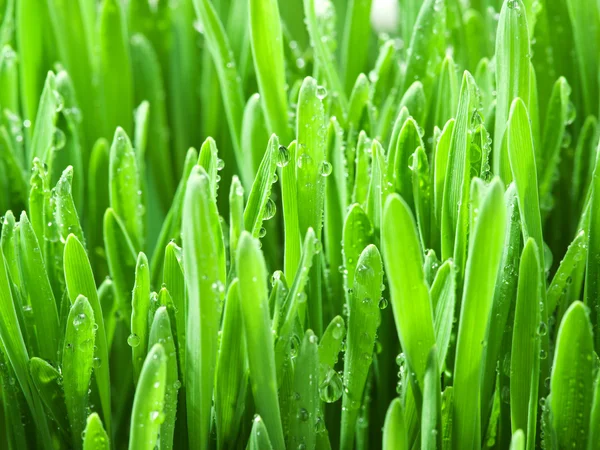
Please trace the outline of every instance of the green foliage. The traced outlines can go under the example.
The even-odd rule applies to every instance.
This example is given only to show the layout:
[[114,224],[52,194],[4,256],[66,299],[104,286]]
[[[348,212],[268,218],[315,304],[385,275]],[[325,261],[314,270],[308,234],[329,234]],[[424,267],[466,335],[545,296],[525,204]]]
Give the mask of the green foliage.
[[265,450],[470,449],[600,449],[600,273],[599,64],[600,2],[586,0],[0,0],[0,340],[0,449],[101,450],[241,449]]

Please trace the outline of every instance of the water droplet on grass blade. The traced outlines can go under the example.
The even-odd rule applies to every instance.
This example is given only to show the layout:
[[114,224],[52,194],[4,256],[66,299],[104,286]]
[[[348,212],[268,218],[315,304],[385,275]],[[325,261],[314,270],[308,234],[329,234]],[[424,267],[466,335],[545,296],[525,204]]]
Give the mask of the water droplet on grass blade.
[[270,198],[267,201],[265,208],[265,212],[263,218],[264,220],[268,220],[272,218],[276,213],[276,205],[274,201]]
[[140,339],[138,335],[133,333],[132,334],[131,333],[127,339],[127,340],[128,345],[134,348],[140,345]]
[[338,400],[341,396],[343,392],[343,383],[340,374],[333,369],[330,368],[327,373],[325,378],[319,387],[319,392],[321,400],[327,403],[332,403]]
[[280,145],[276,156],[276,165],[282,168],[286,166],[289,163],[290,157],[289,151],[286,146]]

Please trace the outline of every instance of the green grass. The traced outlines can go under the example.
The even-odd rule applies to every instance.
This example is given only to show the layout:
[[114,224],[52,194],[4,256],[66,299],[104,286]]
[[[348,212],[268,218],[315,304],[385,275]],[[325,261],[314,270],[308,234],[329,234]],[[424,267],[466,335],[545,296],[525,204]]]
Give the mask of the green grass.
[[219,450],[341,450],[600,449],[600,168],[598,163],[600,86],[600,2],[587,0],[0,0],[0,291],[0,450],[42,449]]

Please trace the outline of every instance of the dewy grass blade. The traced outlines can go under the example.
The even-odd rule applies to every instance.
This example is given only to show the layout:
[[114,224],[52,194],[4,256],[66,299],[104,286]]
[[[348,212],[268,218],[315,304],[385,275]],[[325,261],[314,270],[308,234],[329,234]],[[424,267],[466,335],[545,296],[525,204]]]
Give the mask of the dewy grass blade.
[[589,203],[589,220],[588,249],[586,263],[585,287],[584,296],[586,305],[590,308],[591,321],[595,332],[594,337],[594,348],[600,348],[600,325],[598,318],[600,315],[598,308],[600,292],[600,228],[600,153],[597,153],[596,158],[592,181],[589,192],[591,196]]
[[107,433],[104,428],[101,420],[97,413],[93,413],[88,416],[83,438],[83,450],[110,450],[110,441]]
[[269,127],[286,145],[290,140],[291,132],[288,125],[287,109],[288,110],[285,85],[286,81],[285,76],[283,42],[281,27],[281,22],[277,0],[249,0],[250,32],[251,46],[263,109]]
[[289,448],[315,448],[317,422],[324,420],[319,416],[320,402],[318,387],[319,366],[317,338],[310,328],[305,334],[296,360],[297,364],[294,370],[294,386],[295,396],[290,409],[288,440],[287,444]]
[[131,328],[131,334],[128,339],[128,342],[132,348],[132,359],[134,382],[137,383],[149,346],[148,338],[151,324],[149,322],[152,318],[150,314],[150,281],[149,266],[147,258],[144,253],[139,253],[137,260],[135,274],[135,283],[133,287],[132,301]]
[[482,186],[482,182],[476,178],[472,185],[472,194],[479,185],[481,200],[475,208],[475,214],[465,274],[465,284],[461,308],[456,351],[453,414],[453,448],[478,448],[481,444],[481,412],[480,408],[481,382],[478,369],[483,361],[483,348],[481,344],[485,337],[500,260],[504,243],[505,223],[505,208],[501,181],[497,177],[489,187]]
[[316,0],[303,0],[304,6],[304,11],[307,28],[312,42],[316,60],[322,71],[328,87],[333,93],[337,94],[337,100],[340,104],[344,114],[348,109],[348,100],[339,77],[338,72],[334,64],[334,56],[324,40],[319,28],[318,18],[316,8]]
[[122,221],[135,249],[140,251],[144,248],[145,231],[144,212],[142,202],[140,178],[135,155],[131,142],[125,131],[119,127],[115,132],[110,152],[110,204],[115,213]]
[[269,142],[260,166],[249,194],[246,206],[244,210],[244,227],[256,238],[261,237],[261,230],[263,222],[271,214],[267,211],[269,202],[273,202],[270,198],[273,182],[276,172],[277,165],[276,160],[279,149],[279,140],[276,135],[272,135]]
[[577,234],[569,246],[558,268],[547,289],[547,302],[548,316],[553,313],[560,299],[567,287],[572,281],[572,274],[577,268],[582,266],[587,257],[587,237],[585,231],[581,230]]
[[268,431],[263,421],[259,415],[258,415],[253,419],[253,423],[251,432],[246,449],[249,450],[273,450],[273,448],[269,436]]
[[541,335],[547,333],[547,325],[541,321],[540,312],[540,305],[543,289],[538,249],[533,238],[529,238],[526,243],[521,258],[519,272],[519,279],[514,319],[510,370],[511,370],[510,398],[511,410],[511,422],[513,430],[521,429],[525,431],[527,449],[535,449],[535,442],[538,402],[538,393],[540,358],[540,343]]
[[263,255],[258,246],[258,242],[247,232],[243,232],[240,239],[237,256],[237,265],[240,270],[240,297],[242,308],[243,325],[247,348],[250,373],[250,382],[257,411],[265,422],[271,440],[276,448],[285,448],[276,382],[275,359],[273,349],[272,335],[270,329],[270,322],[266,281],[267,274]]
[[442,449],[441,432],[441,399],[440,372],[438,364],[438,352],[434,346],[429,353],[424,383],[423,404],[421,419],[421,448],[429,450]]
[[454,315],[456,299],[456,281],[455,268],[451,260],[447,260],[439,269],[436,275],[430,290],[430,295],[434,312],[434,328],[436,340],[436,348],[438,355],[438,367],[442,367],[445,361],[451,337]]
[[514,98],[520,98],[527,102],[529,101],[530,77],[530,49],[528,25],[522,0],[504,1],[501,9],[496,38],[496,77],[497,95],[495,116],[493,162],[493,172],[501,177],[505,184],[509,183],[513,176],[509,163],[507,150],[505,146],[504,136]]
[[348,314],[348,334],[346,344],[347,348],[344,360],[344,392],[342,410],[340,448],[352,450],[361,402],[372,360],[377,330],[381,321],[379,302],[383,280],[383,269],[380,253],[374,245],[369,245],[361,253],[358,259],[356,272],[353,278],[353,292],[349,295]]
[[430,76],[427,70],[427,66],[435,66],[441,62],[443,51],[443,40],[441,37],[445,31],[444,17],[446,12],[446,8],[443,0],[426,0],[421,4],[420,8],[408,47],[406,69],[404,76],[404,87],[406,88],[416,80],[420,80],[425,84],[429,84],[433,80],[427,80]]
[[160,430],[160,449],[171,450],[173,447],[173,441],[175,425],[178,394],[178,390],[181,385],[179,381],[178,373],[177,354],[167,307],[161,305],[154,315],[148,337],[148,347],[152,348],[155,344],[159,343],[164,347],[166,362],[166,369],[164,407],[163,412],[164,416]]
[[344,282],[347,298],[350,298],[354,283],[355,273],[360,255],[368,245],[374,243],[374,231],[371,222],[361,206],[357,204],[353,204],[350,208],[345,220],[342,235],[342,252],[344,264],[342,268],[344,277]]
[[65,392],[65,400],[69,421],[71,426],[72,444],[74,448],[82,448],[82,434],[84,430],[89,402],[89,386],[92,376],[95,333],[94,325],[95,321],[93,311],[87,299],[80,295],[72,305],[68,317],[65,335],[62,364],[63,384]]
[[94,313],[94,321],[97,326],[95,341],[95,361],[96,365],[94,373],[100,396],[104,420],[108,431],[111,431],[110,377],[109,372],[109,348],[103,316],[103,307],[100,302],[96,289],[92,269],[84,248],[75,235],[69,235],[66,241],[63,260],[66,286],[70,302],[74,303],[80,294],[87,298]]
[[184,201],[182,235],[183,239],[183,257],[187,288],[189,294],[186,331],[186,392],[188,424],[198,424],[188,429],[190,446],[197,448],[205,448],[208,444],[215,369],[217,358],[218,335],[226,277],[225,268],[225,252],[221,227],[209,177],[201,166],[196,166],[192,171],[187,187]]
[[48,72],[42,93],[33,130],[32,140],[29,149],[27,161],[32,162],[37,157],[43,162],[48,164],[49,154],[53,144],[54,140],[55,127],[61,100],[57,95],[56,86],[56,78],[54,72]]
[[406,202],[395,193],[388,197],[384,208],[382,236],[383,255],[391,293],[391,301],[398,334],[411,374],[411,381],[417,400],[421,396],[429,349],[435,344],[433,316],[429,294],[423,271],[423,258],[414,218]]
[[478,115],[477,109],[479,101],[477,87],[471,73],[465,72],[463,76],[455,124],[452,130],[444,187],[441,217],[441,240],[442,260],[448,259],[453,254],[460,281],[463,277],[467,250],[466,236],[470,183],[470,156],[472,132],[472,122]]
[[35,322],[37,332],[35,337],[41,356],[50,361],[56,361],[60,336],[57,304],[52,290],[39,244],[32,227],[24,211],[20,220],[19,252],[21,271],[23,275],[23,281],[28,288],[28,295]]
[[246,354],[246,343],[243,335],[239,336],[238,331],[243,328],[243,321],[241,309],[239,285],[238,279],[234,279],[230,284],[225,305],[221,339],[216,371],[215,402],[215,418],[217,430],[217,441],[219,446],[225,446],[235,442],[238,434],[242,415],[241,405],[245,398],[248,381]]
[[31,377],[32,383],[45,406],[54,420],[60,425],[63,436],[70,440],[70,425],[68,418],[63,388],[61,385],[62,381],[62,376],[60,372],[47,362],[37,357],[32,357],[29,362],[29,370]]
[[552,425],[557,434],[559,448],[563,447],[585,448],[588,433],[593,391],[593,373],[594,357],[593,336],[587,309],[583,303],[577,301],[571,305],[564,316],[559,328],[550,387],[551,394],[549,407],[552,413]]
[[152,347],[145,360],[135,394],[132,411],[129,449],[152,450],[159,442],[159,435],[161,424],[164,420],[164,404],[167,376],[167,357],[164,347],[158,343]]
[[494,388],[497,378],[497,371],[498,363],[502,364],[502,372],[506,374],[504,360],[509,361],[509,353],[502,353],[503,348],[510,352],[512,340],[509,317],[517,294],[517,286],[518,270],[521,253],[521,242],[522,236],[520,218],[518,209],[516,187],[512,182],[505,193],[506,213],[506,227],[505,241],[500,268],[496,282],[492,306],[491,315],[495,319],[490,322],[488,331],[484,365],[482,375],[482,383],[481,395],[483,420],[487,420],[488,414],[493,409],[494,395]]
[[[245,106],[242,125],[242,134],[241,143],[243,153],[250,155],[249,159],[245,162],[246,166],[239,169],[240,177],[243,182],[245,187],[249,189],[256,174],[264,153],[263,149],[264,143],[268,141],[269,137],[267,130],[266,120],[262,109],[260,96],[257,92],[249,98]],[[289,141],[281,139],[284,144],[288,145]]]

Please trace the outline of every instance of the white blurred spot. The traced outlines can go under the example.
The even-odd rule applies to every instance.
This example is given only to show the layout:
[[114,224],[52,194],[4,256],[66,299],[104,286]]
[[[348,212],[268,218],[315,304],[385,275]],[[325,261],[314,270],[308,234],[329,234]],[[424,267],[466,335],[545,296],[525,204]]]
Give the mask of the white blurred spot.
[[390,33],[398,31],[400,13],[399,8],[399,0],[373,0],[371,10],[371,23],[376,33]]

